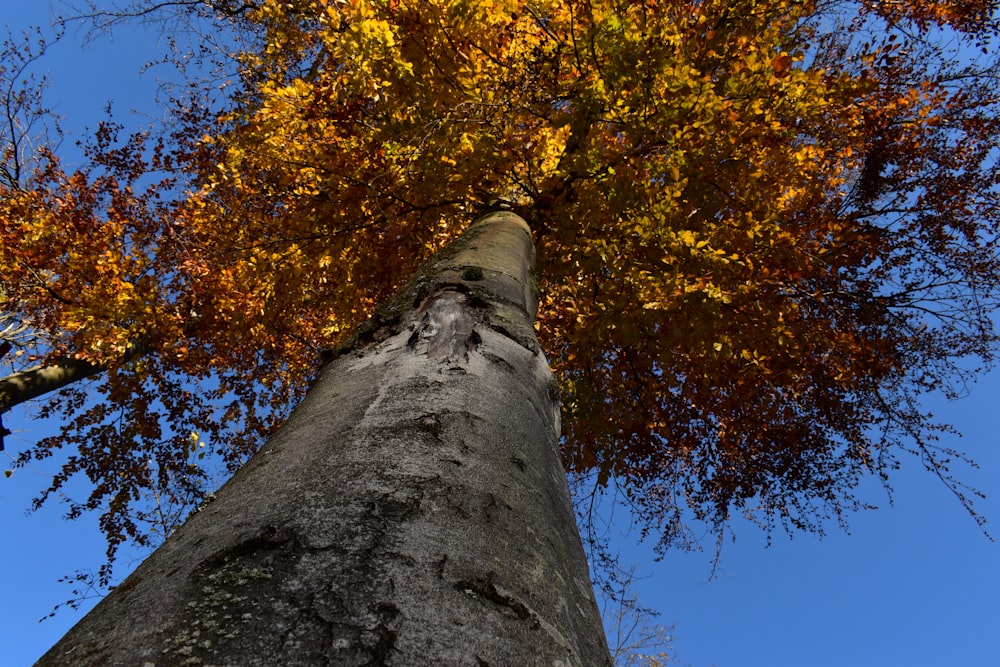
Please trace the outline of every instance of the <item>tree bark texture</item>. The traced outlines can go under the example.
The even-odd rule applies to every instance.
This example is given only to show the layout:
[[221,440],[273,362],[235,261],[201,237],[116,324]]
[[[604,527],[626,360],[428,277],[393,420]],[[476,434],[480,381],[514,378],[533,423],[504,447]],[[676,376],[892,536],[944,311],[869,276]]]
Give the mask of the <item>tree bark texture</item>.
[[306,398],[272,440],[199,511],[42,658],[38,665],[219,666],[363,665],[584,666],[611,664],[558,452],[559,422],[558,390],[531,328],[538,299],[532,278],[533,250],[528,226],[512,212],[496,212],[481,218],[457,241],[436,256],[327,363]]

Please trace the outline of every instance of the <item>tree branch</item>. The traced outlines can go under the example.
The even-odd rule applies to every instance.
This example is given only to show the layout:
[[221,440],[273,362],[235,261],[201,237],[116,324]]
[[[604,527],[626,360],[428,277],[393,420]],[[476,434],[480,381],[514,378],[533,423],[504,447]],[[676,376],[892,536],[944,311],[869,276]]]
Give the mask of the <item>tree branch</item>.
[[[105,363],[101,364],[73,358],[61,358],[0,378],[0,452],[4,448],[3,437],[11,433],[2,423],[2,415],[17,405],[64,387],[77,381],[94,376],[110,368],[110,364]],[[145,347],[138,343],[134,342],[128,345],[120,363],[126,363],[148,351]]]

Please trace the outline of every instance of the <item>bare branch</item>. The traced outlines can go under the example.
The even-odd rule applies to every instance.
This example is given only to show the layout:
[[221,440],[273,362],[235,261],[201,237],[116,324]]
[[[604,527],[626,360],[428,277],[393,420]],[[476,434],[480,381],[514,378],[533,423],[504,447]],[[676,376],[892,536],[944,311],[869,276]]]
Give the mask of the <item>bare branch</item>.
[[[62,388],[70,384],[96,375],[110,368],[110,364],[93,362],[68,357],[51,361],[10,375],[0,380],[0,416],[17,405]],[[120,363],[126,363],[147,351],[145,347],[138,343],[130,343],[125,351]],[[10,433],[0,424],[0,450],[4,449],[2,437]]]

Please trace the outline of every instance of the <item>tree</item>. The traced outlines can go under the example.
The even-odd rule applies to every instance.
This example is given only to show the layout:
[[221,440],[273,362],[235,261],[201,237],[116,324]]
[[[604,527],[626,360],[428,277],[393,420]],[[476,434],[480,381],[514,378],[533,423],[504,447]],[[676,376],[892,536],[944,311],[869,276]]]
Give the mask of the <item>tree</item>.
[[[219,22],[233,42],[218,63],[236,82],[217,90],[198,80],[174,93],[172,124],[151,136],[119,140],[109,125],[95,139],[90,170],[64,174],[54,156],[42,155],[30,178],[3,193],[5,306],[40,333],[34,353],[43,369],[76,360],[101,373],[97,388],[107,400],[91,403],[78,384],[67,386],[43,411],[67,417],[68,430],[21,455],[24,462],[59,445],[79,448],[49,491],[80,472],[95,480],[95,493],[80,510],[101,508],[111,545],[142,534],[130,511],[145,489],[170,489],[198,474],[188,435],[196,430],[235,468],[276,428],[316,373],[321,349],[333,349],[432,252],[444,246],[487,203],[502,198],[533,227],[539,247],[540,338],[563,387],[563,460],[568,472],[619,485],[665,547],[683,538],[691,516],[721,531],[732,512],[741,510],[766,524],[813,530],[861,505],[851,492],[865,475],[889,476],[898,451],[914,451],[969,504],[934,436],[937,426],[919,410],[918,396],[964,377],[969,359],[991,360],[997,341],[990,322],[997,291],[996,61],[985,46],[998,32],[990,3],[646,2],[262,2],[177,4],[181,17]],[[5,408],[25,397],[8,389]]]
[[532,245],[528,226],[513,213],[495,213],[482,219],[423,270],[325,366],[306,399],[269,444],[130,577],[43,657],[39,664],[294,664],[368,665],[389,664],[610,664],[565,478],[558,457],[558,389],[538,347],[530,321],[536,300],[531,271]]

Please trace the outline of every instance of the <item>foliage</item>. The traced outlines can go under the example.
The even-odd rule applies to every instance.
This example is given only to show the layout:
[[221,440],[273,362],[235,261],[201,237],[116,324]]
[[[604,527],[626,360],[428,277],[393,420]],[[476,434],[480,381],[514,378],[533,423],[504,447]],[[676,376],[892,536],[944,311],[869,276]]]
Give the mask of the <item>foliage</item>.
[[[14,371],[71,357],[110,368],[100,378],[69,387],[40,407],[40,416],[63,419],[65,431],[20,454],[21,463],[66,446],[74,451],[48,493],[81,472],[94,483],[93,495],[73,512],[99,508],[112,548],[125,537],[143,538],[132,508],[144,493],[168,493],[204,473],[191,455],[189,435],[194,430],[233,467],[245,459],[282,420],[315,373],[322,350],[335,347],[424,259],[498,199],[515,208],[535,229],[543,300],[537,329],[564,391],[564,458],[568,471],[617,484],[664,547],[681,538],[690,515],[720,530],[735,510],[767,524],[812,530],[858,506],[851,490],[868,474],[888,478],[898,451],[914,451],[969,504],[948,463],[958,455],[935,445],[937,426],[918,407],[918,396],[963,381],[973,360],[990,361],[997,343],[990,319],[998,294],[997,61],[988,48],[998,31],[992,2],[863,3],[779,0],[620,1],[614,0],[258,0],[240,3],[164,3],[161,10],[215,22],[227,51],[176,51],[177,66],[232,74],[220,84],[184,76],[168,100],[172,121],[160,129],[126,138],[106,123],[89,146],[89,167],[66,173],[53,152],[39,149],[31,173],[1,184],[0,311],[14,313],[37,334],[6,359]],[[155,4],[139,2],[130,13],[151,15]],[[148,353],[127,360],[133,343]]]

